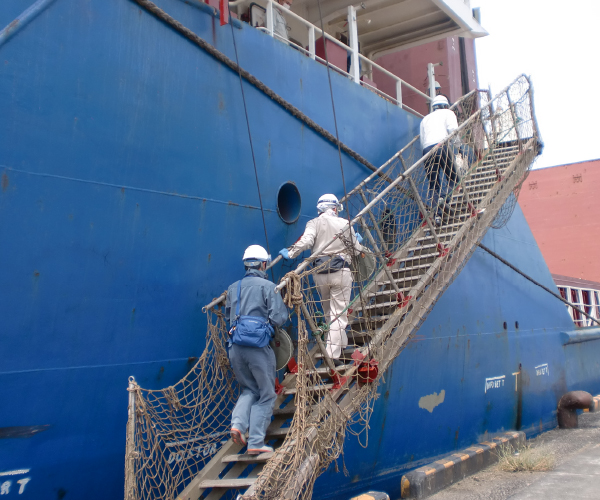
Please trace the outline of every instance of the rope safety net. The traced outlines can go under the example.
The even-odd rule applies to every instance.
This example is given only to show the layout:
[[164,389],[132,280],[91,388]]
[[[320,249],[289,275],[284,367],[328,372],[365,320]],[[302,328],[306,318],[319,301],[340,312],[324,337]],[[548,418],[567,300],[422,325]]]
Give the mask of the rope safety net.
[[[276,450],[266,463],[234,463],[220,470],[218,478],[253,478],[243,498],[270,499],[310,499],[315,479],[342,455],[346,434],[355,435],[363,447],[368,445],[368,422],[386,369],[416,332],[429,311],[463,267],[491,224],[501,226],[510,217],[519,189],[541,147],[533,107],[531,85],[523,75],[492,100],[486,92],[473,91],[453,105],[460,127],[423,157],[418,136],[342,199],[354,227],[364,238],[359,245],[346,226],[335,238],[352,261],[351,269],[321,275],[327,264],[315,265],[317,253],[281,266],[280,289],[290,310],[290,320],[284,327],[298,346],[286,370],[278,373],[282,382],[275,405],[275,417],[267,432],[267,440]],[[125,499],[176,499],[208,463],[213,468],[220,450],[228,440],[231,412],[240,391],[226,356],[227,327],[223,300],[207,311],[208,328],[205,351],[188,375],[172,387],[156,391],[144,390],[132,381],[127,438]],[[213,498],[236,498],[240,490],[204,489],[198,491]],[[334,367],[331,356],[338,349],[346,365]],[[339,286],[344,274],[347,286]],[[244,453],[239,446],[231,453]]]

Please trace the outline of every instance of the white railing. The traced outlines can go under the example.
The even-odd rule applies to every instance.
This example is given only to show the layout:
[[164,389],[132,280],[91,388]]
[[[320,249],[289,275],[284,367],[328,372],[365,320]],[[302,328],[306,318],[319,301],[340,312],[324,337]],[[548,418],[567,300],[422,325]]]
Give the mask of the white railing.
[[[274,11],[278,4],[273,0],[258,0],[266,5],[266,26],[257,28],[271,36],[284,42],[289,43],[312,59],[320,62],[339,73],[368,88],[402,108],[420,117],[424,116],[402,102],[403,87],[410,90],[423,98],[427,106],[431,100],[430,96],[424,93],[360,53],[358,49],[358,39],[356,23],[356,9],[352,6],[348,6],[348,21],[349,45],[345,44],[290,10],[278,9],[287,21],[292,19],[307,30],[306,37],[308,43],[306,47],[285,39],[277,34],[274,29]],[[316,47],[317,35],[341,48],[350,56],[351,65],[348,72],[332,64],[316,54]],[[395,96],[390,95],[368,83],[360,80],[360,61],[368,65],[371,73],[375,69],[395,81]],[[230,1],[230,5],[235,4]]]
[[[579,288],[561,285],[558,286],[561,296],[578,308],[584,311],[596,319],[600,320],[600,291],[595,289]],[[566,306],[575,324],[580,327],[589,326],[597,326],[591,319],[584,316],[570,306]]]

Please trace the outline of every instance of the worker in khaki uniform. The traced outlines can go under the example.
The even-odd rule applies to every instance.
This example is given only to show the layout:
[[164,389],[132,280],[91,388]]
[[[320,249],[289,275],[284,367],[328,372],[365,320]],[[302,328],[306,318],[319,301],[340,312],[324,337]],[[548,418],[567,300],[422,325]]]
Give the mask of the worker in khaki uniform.
[[[320,254],[314,263],[316,271],[313,277],[321,298],[325,316],[330,324],[330,329],[326,347],[328,355],[334,360],[339,360],[343,348],[349,345],[345,329],[348,323],[347,308],[350,302],[353,281],[350,266],[352,259],[352,250],[346,247],[344,240],[351,241],[356,252],[361,253],[364,249],[360,244],[363,238],[350,227],[348,221],[338,216],[339,211],[344,210],[336,196],[331,194],[327,194],[320,197],[317,206],[319,213],[318,217],[309,221],[301,238],[289,248],[282,249],[279,253],[286,259],[293,259],[305,250],[310,249],[312,254]],[[334,239],[340,232],[344,237]]]

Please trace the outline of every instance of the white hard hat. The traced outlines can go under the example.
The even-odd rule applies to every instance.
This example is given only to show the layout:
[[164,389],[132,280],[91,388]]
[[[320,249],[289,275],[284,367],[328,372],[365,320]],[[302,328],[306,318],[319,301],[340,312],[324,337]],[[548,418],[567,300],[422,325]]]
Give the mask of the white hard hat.
[[435,88],[438,89],[436,88],[441,88],[441,84],[440,86],[439,82],[435,81]]
[[243,260],[245,264],[250,266],[257,265],[261,262],[271,262],[271,257],[263,247],[259,245],[250,245],[245,251],[243,256]]
[[433,109],[434,109],[439,106],[449,106],[449,103],[446,97],[442,95],[438,95],[433,99],[432,104]]
[[343,206],[335,195],[331,194],[323,194],[319,199],[317,203],[317,208],[319,212],[323,212],[330,208],[337,208],[338,212],[343,210]]

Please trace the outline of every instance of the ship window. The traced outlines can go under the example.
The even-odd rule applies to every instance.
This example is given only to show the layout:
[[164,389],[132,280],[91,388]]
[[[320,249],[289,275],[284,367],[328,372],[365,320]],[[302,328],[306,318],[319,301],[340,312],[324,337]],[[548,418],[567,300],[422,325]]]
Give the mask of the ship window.
[[292,182],[286,182],[280,187],[277,198],[277,207],[278,213],[282,220],[288,224],[291,224],[297,221],[299,217],[301,209],[301,199],[299,191],[296,185]]
[[596,291],[594,291],[595,302],[596,308],[595,306],[596,312],[596,318],[599,319],[600,319],[600,300],[599,293]]
[[[579,298],[580,297],[579,290],[572,288],[571,291],[571,301],[575,307],[581,308],[581,304]],[[581,313],[577,310],[573,309],[573,319],[576,325],[581,327],[583,324],[582,317]]]
[[582,299],[584,307],[584,311],[588,314],[591,314],[591,308],[592,304],[590,291],[588,290],[582,290]]

